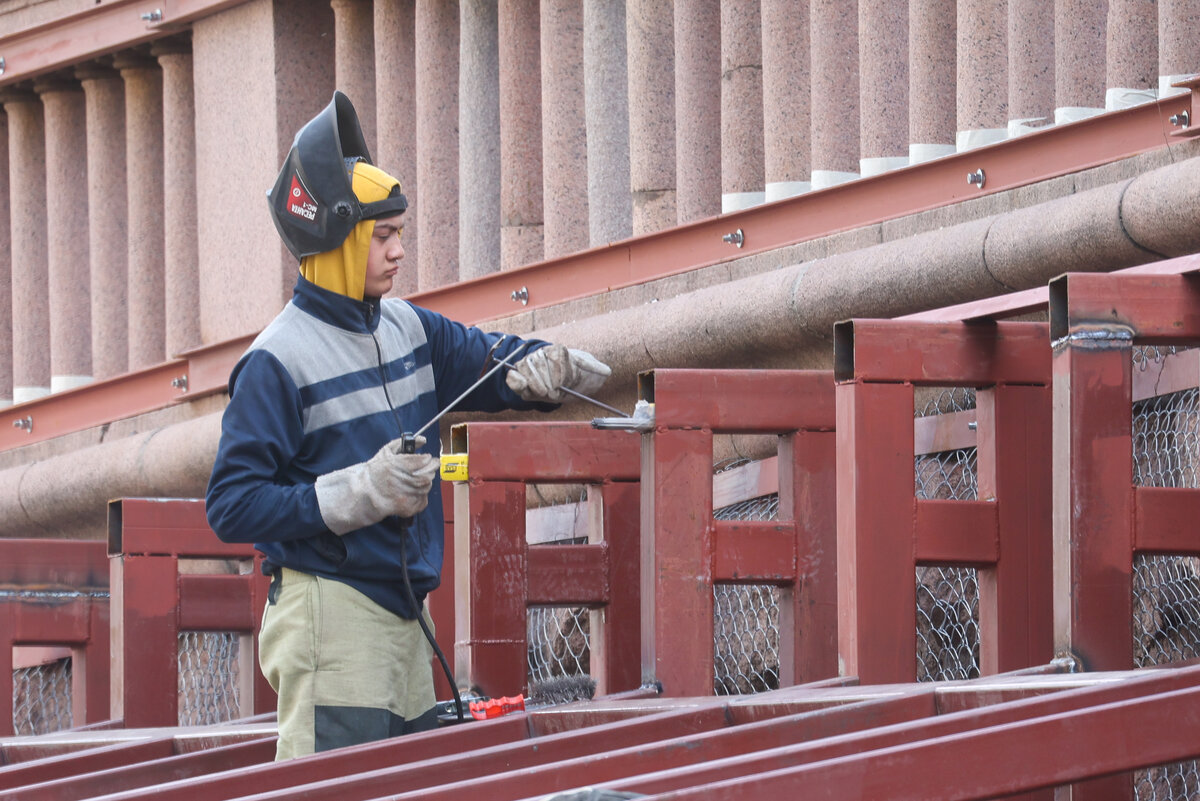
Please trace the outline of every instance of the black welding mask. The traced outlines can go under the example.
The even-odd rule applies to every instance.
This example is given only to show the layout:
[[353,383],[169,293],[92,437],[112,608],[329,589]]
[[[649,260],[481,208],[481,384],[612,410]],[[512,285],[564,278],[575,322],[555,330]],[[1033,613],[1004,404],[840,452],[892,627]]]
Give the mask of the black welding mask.
[[372,163],[356,112],[349,98],[340,91],[335,91],[331,103],[299,130],[274,186],[267,194],[273,221],[286,246],[297,259],[331,250],[339,246],[360,221],[397,214],[406,211],[407,201],[403,194],[395,194],[377,202],[364,204],[359,201],[352,188],[350,170],[356,161]]

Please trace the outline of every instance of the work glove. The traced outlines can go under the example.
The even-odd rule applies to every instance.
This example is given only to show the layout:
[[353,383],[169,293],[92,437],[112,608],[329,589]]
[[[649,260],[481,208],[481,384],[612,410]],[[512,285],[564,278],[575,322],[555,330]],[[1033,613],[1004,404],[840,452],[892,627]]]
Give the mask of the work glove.
[[557,344],[542,348],[521,359],[506,375],[506,384],[525,401],[546,401],[556,403],[561,402],[566,394],[560,388],[564,387],[585,395],[594,394],[604,383],[611,373],[610,368],[588,353]]
[[[397,439],[385,444],[371,459],[318,477],[315,484],[319,511],[327,527],[336,534],[341,535],[379,522],[388,516],[412,517],[427,507],[429,491],[439,468],[438,460],[428,453],[401,453],[402,439]],[[415,443],[418,450],[426,443],[425,438],[418,436]]]

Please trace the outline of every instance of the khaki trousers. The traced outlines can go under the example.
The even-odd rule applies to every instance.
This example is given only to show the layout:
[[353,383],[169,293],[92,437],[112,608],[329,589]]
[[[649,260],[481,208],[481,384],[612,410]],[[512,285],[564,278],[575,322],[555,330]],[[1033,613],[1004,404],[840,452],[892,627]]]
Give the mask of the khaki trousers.
[[278,729],[277,760],[373,741],[437,726],[431,664],[432,652],[417,622],[394,615],[345,583],[282,568],[273,580],[260,631],[260,667],[278,696]]

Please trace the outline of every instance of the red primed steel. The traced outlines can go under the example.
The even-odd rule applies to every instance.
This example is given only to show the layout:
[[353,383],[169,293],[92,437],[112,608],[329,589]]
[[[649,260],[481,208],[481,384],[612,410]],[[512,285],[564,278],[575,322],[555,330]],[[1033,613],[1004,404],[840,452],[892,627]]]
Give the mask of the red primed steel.
[[[1178,710],[1200,705],[1200,688],[1191,688],[979,729],[826,760],[816,764],[787,767],[649,797],[657,799],[703,799],[707,801],[773,799],[811,792],[811,788],[852,788],[856,797],[922,801],[990,798],[1063,785],[1077,780],[1200,756],[1200,715],[1178,715]],[[1164,719],[1177,720],[1171,737],[1160,736]]]
[[168,736],[131,743],[125,743],[90,749],[85,751],[41,758],[0,767],[0,789],[5,792],[0,799],[18,801],[23,797],[21,787],[84,774],[138,764],[146,761],[171,757],[175,752],[174,740]]
[[343,795],[350,777],[403,764],[414,765],[441,759],[447,754],[475,753],[507,743],[524,741],[529,735],[527,715],[514,715],[506,717],[371,743],[362,746],[319,753],[300,759],[276,762],[165,783],[157,786],[126,790],[106,797],[104,801],[129,801],[165,798],[192,801],[218,801],[278,791],[280,797],[289,798],[289,787],[328,780],[338,788],[326,796],[348,801]]
[[108,717],[109,651],[109,606],[106,598],[93,596],[108,589],[108,566],[103,542],[13,539],[0,541],[0,582],[14,590],[62,591],[78,594],[74,597],[41,601],[30,598],[8,596],[0,600],[0,675],[7,677],[5,690],[0,690],[0,735],[14,735],[13,710],[13,645],[64,645],[72,647],[72,723],[77,726],[104,720]]
[[[123,719],[126,727],[173,726],[178,724],[178,638],[180,631],[195,630],[233,631],[256,635],[269,581],[260,572],[262,557],[249,545],[222,543],[206,524],[203,500],[122,499],[109,504],[109,536],[113,661],[110,698],[110,717]],[[250,572],[243,575],[179,575],[180,558],[252,559]],[[253,670],[253,690],[241,696],[252,703],[246,714],[273,711],[275,696],[257,668],[257,638],[253,635],[254,651],[243,663],[243,669]]]
[[1143,345],[1191,344],[1200,338],[1200,276],[1193,274],[1167,275],[1138,275],[1070,273],[1050,281],[1051,336],[1056,340],[1073,333],[1082,338],[1090,330],[1113,328],[1127,330]]
[[[57,778],[37,784],[22,785],[19,790],[20,801],[55,801],[89,798],[191,777],[200,777],[223,770],[238,770],[273,760],[276,748],[274,736],[247,742],[209,748],[198,752],[151,758],[121,767],[108,767],[101,770]],[[7,797],[1,792],[0,801]]]
[[[593,672],[600,693],[633,689],[640,684],[634,654],[638,641],[637,516],[638,439],[622,432],[604,432],[580,423],[479,423],[455,427],[451,436],[453,450],[467,454],[469,481],[455,487],[455,670],[460,682],[492,696],[516,695],[527,690],[527,607],[534,604],[577,605],[606,609],[603,619],[593,615]],[[528,546],[525,535],[526,487],[527,483],[588,483],[591,497],[600,504],[603,532],[594,532],[589,545]]]
[[[642,488],[642,680],[659,682],[666,696],[701,696],[713,693],[715,672],[711,633],[714,629],[713,583],[769,583],[787,588],[781,604],[780,681],[783,686],[838,674],[833,648],[835,579],[833,509],[833,374],[819,371],[747,371],[657,370],[640,376],[641,398],[654,403],[654,432],[643,438],[643,476],[653,484]],[[713,521],[713,432],[781,434],[778,463],[780,495],[779,519],[776,523],[738,524]]]
[[1200,542],[1195,535],[1195,524],[1200,518],[1200,491],[1190,488],[1136,487],[1134,491],[1135,516],[1134,525],[1134,549],[1139,552],[1156,552],[1174,554],[1200,555]]
[[[1050,510],[1047,502],[1050,380],[1049,341],[1045,324],[1004,322],[984,325],[854,320],[835,326],[838,417],[838,469],[839,637],[843,671],[869,683],[916,680],[914,568],[919,564],[973,565],[979,568],[981,669],[994,673],[1049,661],[1052,644],[1048,605],[1035,606],[1020,598],[1047,599],[1050,585]],[[979,501],[916,500],[913,493],[914,385],[980,386],[977,396]]]

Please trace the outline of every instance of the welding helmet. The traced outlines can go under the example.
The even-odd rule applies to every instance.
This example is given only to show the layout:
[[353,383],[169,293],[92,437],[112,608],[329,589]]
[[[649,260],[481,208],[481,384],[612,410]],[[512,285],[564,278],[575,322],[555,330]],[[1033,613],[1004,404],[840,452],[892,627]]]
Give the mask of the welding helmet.
[[355,162],[362,161],[372,164],[356,112],[349,98],[336,90],[330,104],[300,129],[273,187],[268,193],[268,201],[275,226],[288,249],[298,259],[337,248],[360,221],[403,213],[407,207],[406,196],[398,193],[372,203],[361,203],[353,191],[350,173]]

